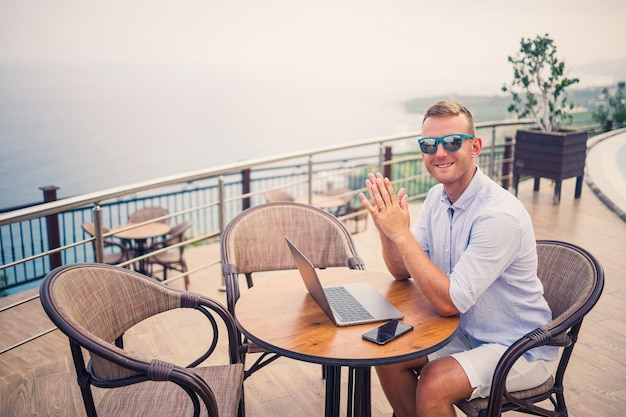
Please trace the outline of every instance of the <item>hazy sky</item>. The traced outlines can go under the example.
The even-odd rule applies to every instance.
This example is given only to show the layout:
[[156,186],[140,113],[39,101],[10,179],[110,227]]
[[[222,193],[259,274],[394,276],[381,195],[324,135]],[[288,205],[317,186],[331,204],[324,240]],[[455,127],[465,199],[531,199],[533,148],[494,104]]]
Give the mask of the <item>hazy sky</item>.
[[[417,0],[257,0],[253,1],[171,0],[0,0],[0,178],[0,193],[5,204],[36,200],[41,184],[54,184],[70,195],[217,164],[381,136],[402,134],[419,129],[421,117],[407,112],[403,103],[415,97],[447,98],[455,94],[500,94],[502,85],[512,80],[512,69],[506,58],[516,53],[521,39],[548,33],[556,42],[559,57],[565,60],[570,75],[581,78],[581,85],[607,85],[626,78],[626,0],[474,0],[421,1]],[[32,69],[18,64],[35,64]]]
[[365,0],[321,0],[304,2],[295,0],[243,1],[178,0],[115,0],[103,2],[90,2],[75,0],[0,0],[0,62],[68,63],[73,62],[185,63],[203,65],[248,77],[338,81],[356,78],[383,85],[387,79],[406,79],[409,84],[415,79],[415,90],[407,95],[422,93],[429,89],[447,91],[463,88],[459,93],[498,93],[502,83],[510,80],[512,71],[506,57],[515,53],[521,38],[549,33],[558,47],[558,55],[565,60],[572,76],[580,76],[585,85],[607,80],[592,74],[583,75],[584,66],[595,61],[626,59],[626,53],[622,47],[626,41],[626,3],[622,0],[527,0],[514,2],[498,0],[473,1]]

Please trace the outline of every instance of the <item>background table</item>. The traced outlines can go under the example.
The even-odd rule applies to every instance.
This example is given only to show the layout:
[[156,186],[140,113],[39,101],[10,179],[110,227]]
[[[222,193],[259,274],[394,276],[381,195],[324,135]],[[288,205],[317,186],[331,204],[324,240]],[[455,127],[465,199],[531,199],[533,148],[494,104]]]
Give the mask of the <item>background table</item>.
[[[126,230],[122,230],[131,226],[133,224],[128,224],[115,227],[110,230],[114,232],[113,236],[126,241],[130,241],[136,243],[132,247],[136,252],[135,256],[138,257],[145,255],[146,251],[146,240],[167,235],[171,230],[169,225],[159,222],[154,222],[130,229]],[[146,259],[139,259],[137,271],[147,275],[146,266]],[[117,233],[116,230],[121,230]]]
[[299,203],[305,204],[309,204],[327,211],[334,215],[340,212],[342,208],[346,208],[348,203],[344,198],[342,198],[326,195],[320,195],[314,194],[310,203],[308,197],[304,197],[294,200]]
[[241,331],[251,340],[267,350],[288,357],[327,366],[326,385],[326,416],[337,416],[339,412],[340,371],[342,366],[349,366],[350,378],[348,392],[348,416],[367,416],[371,415],[370,400],[370,367],[406,361],[427,355],[443,346],[451,340],[458,328],[459,317],[441,317],[426,299],[413,280],[397,281],[387,273],[333,268],[317,271],[324,286],[355,282],[368,282],[405,315],[403,321],[414,326],[414,330],[385,345],[377,345],[362,339],[361,334],[382,324],[378,323],[344,327],[336,327],[307,292],[300,275],[296,272],[257,283],[242,294],[235,307],[236,320]]

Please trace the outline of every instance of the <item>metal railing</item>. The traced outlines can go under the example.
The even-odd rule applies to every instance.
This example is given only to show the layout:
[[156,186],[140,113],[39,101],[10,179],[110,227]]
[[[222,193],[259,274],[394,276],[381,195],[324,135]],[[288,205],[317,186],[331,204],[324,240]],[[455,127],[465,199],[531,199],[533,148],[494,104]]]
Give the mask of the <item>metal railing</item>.
[[[218,239],[226,224],[241,211],[265,201],[263,195],[268,189],[281,188],[295,196],[308,198],[329,188],[349,188],[353,202],[358,202],[357,195],[362,190],[367,172],[379,170],[407,189],[412,198],[421,198],[432,182],[421,163],[421,158],[413,141],[420,136],[420,131],[404,135],[385,137],[257,159],[185,173],[22,208],[0,214],[0,279],[0,288],[7,288],[40,278],[57,265],[95,260],[101,263],[105,252],[104,240],[112,237],[111,233],[103,233],[104,229],[125,223],[132,211],[149,206],[159,206],[167,208],[171,214],[166,216],[176,222],[186,220],[193,220],[192,238],[186,241],[186,245]],[[477,124],[477,128],[485,143],[479,163],[486,173],[496,179],[508,180],[508,172],[500,172],[510,161],[511,154],[505,154],[505,137],[511,129],[531,122],[524,120],[507,122],[488,122]],[[95,222],[95,237],[86,237],[80,228],[83,222]],[[134,258],[120,265],[127,265],[138,260]],[[54,193],[54,189],[45,189],[44,193]],[[47,194],[46,200],[55,199]],[[207,267],[219,261],[207,263]]]
[[[111,237],[103,228],[123,224],[134,209],[154,205],[166,207],[174,221],[192,219],[194,224],[193,237],[185,243],[192,244],[218,239],[227,222],[241,211],[264,201],[263,192],[273,188],[281,188],[298,197],[308,197],[309,202],[315,194],[334,187],[348,188],[355,203],[358,192],[363,190],[364,178],[371,170],[380,170],[407,189],[414,199],[423,197],[425,191],[432,183],[421,163],[421,158],[413,141],[420,136],[420,131],[404,135],[385,137],[263,158],[180,174],[27,207],[0,214],[0,279],[0,290],[26,281],[39,278],[59,264],[89,261],[102,261],[104,253],[104,240]],[[530,120],[505,122],[488,122],[477,124],[477,130],[486,143],[479,163],[486,173],[496,179],[508,180],[508,172],[500,172],[510,161],[510,153],[505,155],[505,138],[515,127],[530,123]],[[96,236],[86,238],[79,226],[86,221],[95,222]],[[51,238],[56,229],[57,240]],[[138,260],[133,258],[122,265]]]

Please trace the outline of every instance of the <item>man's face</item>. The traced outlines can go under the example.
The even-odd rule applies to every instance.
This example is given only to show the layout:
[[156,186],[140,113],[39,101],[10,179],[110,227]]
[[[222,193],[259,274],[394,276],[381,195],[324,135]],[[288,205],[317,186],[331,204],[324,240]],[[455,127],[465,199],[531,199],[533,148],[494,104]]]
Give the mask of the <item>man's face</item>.
[[[474,158],[478,156],[482,147],[481,138],[477,137],[473,139],[463,139],[462,148],[455,152],[447,152],[440,143],[433,154],[421,154],[428,171],[438,182],[443,184],[449,196],[452,190],[458,197],[471,181],[474,173]],[[469,134],[469,123],[464,115],[457,116],[444,116],[430,117],[425,120],[422,127],[422,136],[436,138],[455,133]]]

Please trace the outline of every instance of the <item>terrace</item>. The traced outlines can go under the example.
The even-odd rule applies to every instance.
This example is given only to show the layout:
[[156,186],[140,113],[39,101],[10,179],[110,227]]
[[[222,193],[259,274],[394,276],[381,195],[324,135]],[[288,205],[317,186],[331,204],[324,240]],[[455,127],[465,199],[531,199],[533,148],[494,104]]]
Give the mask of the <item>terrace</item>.
[[[600,302],[586,319],[566,377],[566,394],[571,416],[578,417],[593,415],[618,416],[626,399],[626,341],[624,307],[626,283],[620,279],[626,265],[623,255],[626,251],[626,224],[613,212],[585,184],[581,199],[573,200],[575,179],[563,181],[561,204],[554,206],[548,180],[543,180],[541,192],[533,192],[532,181],[522,181],[518,196],[532,216],[537,238],[562,240],[583,246],[597,257],[605,269],[606,285]],[[84,416],[66,337],[58,331],[47,332],[52,327],[36,297],[30,301],[0,312],[2,327],[0,347],[5,348],[36,334],[41,336],[0,354],[0,414],[10,416]],[[251,377],[245,382],[247,416],[318,416],[322,414],[324,385],[318,366],[282,358]],[[225,302],[225,295],[221,290],[221,266],[217,263],[207,265],[207,259],[219,259],[219,245],[214,242],[188,248],[186,253],[191,279],[192,290]],[[366,230],[354,235],[356,247],[369,270],[385,272],[375,228],[369,225]],[[154,322],[139,330],[154,351],[170,355],[171,360],[190,347],[188,341],[173,337],[167,345],[155,344],[152,337],[160,331],[159,322]],[[387,416],[392,413],[373,374],[372,389],[372,415]],[[0,299],[0,307],[37,294],[37,289],[17,295]],[[419,199],[410,204],[414,214],[420,209]],[[174,277],[169,285],[182,288],[182,281]],[[194,326],[180,318],[180,327]]]

